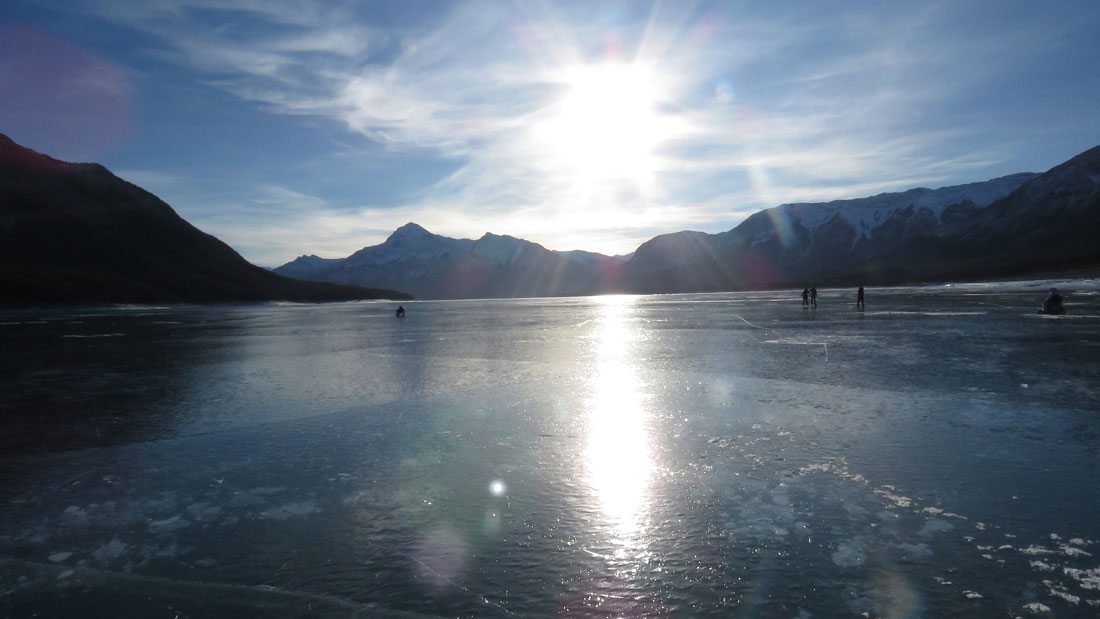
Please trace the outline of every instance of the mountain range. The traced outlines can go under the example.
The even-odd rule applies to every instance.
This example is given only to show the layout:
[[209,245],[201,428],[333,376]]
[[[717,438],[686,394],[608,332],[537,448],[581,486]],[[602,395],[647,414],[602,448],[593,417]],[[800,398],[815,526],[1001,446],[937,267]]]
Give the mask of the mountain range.
[[37,304],[254,301],[274,300],[313,301],[386,298],[407,299],[405,293],[291,279],[252,265],[222,241],[193,227],[156,196],[119,178],[101,165],[63,162],[24,147],[0,133],[0,304],[20,305]]
[[287,276],[320,281],[401,288],[423,298],[474,298],[595,294],[612,292],[641,293],[695,292],[830,285],[880,285],[1014,276],[1100,266],[1100,147],[1095,147],[1042,174],[1020,173],[985,181],[936,189],[919,188],[864,198],[818,203],[786,204],[755,213],[730,231],[714,234],[686,231],[658,236],[642,244],[632,255],[617,257],[577,251],[556,252],[522,239],[488,233],[476,241],[434,235],[413,222],[401,227],[380,245],[367,247],[339,260],[306,255],[273,270]]
[[0,304],[249,301],[272,300],[312,301],[377,298],[479,298],[553,296],[611,293],[668,293],[834,285],[878,285],[1046,274],[1074,269],[1100,270],[1100,147],[1093,148],[1041,174],[1019,173],[987,181],[936,189],[921,188],[857,199],[783,205],[757,212],[729,231],[716,234],[688,231],[656,236],[625,257],[581,251],[554,251],[524,239],[488,233],[476,240],[436,236],[413,222],[399,228],[382,244],[366,247],[343,259],[305,256],[269,271],[249,263],[226,244],[192,226],[156,196],[119,178],[99,164],[66,163],[23,147],[0,133]]
[[398,286],[419,298],[484,298],[584,295],[593,285],[593,279],[604,273],[613,274],[626,262],[625,258],[580,251],[561,252],[549,250],[538,244],[513,237],[487,233],[478,240],[456,239],[430,233],[414,222],[398,228],[383,244],[364,248],[344,259],[327,259],[314,256],[304,256],[273,270],[289,277],[321,281],[378,286]]

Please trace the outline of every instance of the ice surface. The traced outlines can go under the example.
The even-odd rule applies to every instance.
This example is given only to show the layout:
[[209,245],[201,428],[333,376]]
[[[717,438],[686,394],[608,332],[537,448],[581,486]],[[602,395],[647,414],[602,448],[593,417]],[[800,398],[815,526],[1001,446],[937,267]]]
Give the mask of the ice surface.
[[[1100,427],[1096,369],[1100,360],[1100,296],[1095,281],[1058,282],[1073,317],[1048,321],[1035,314],[1049,281],[867,290],[868,311],[854,311],[854,290],[822,290],[817,310],[802,308],[796,291],[738,294],[404,303],[409,316],[396,322],[389,303],[135,308],[0,314],[0,408],[0,609],[12,616],[222,615],[227,616],[870,616],[1094,616],[1100,597],[1095,452]],[[125,337],[64,337],[109,333]]]

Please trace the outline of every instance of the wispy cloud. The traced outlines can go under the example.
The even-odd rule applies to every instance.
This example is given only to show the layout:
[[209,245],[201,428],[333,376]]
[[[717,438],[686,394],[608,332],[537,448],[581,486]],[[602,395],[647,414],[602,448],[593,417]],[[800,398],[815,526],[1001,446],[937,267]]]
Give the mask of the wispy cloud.
[[[960,111],[979,85],[1013,70],[1015,37],[989,30],[958,32],[959,8],[935,4],[899,7],[804,6],[783,11],[706,2],[589,4],[470,2],[432,4],[436,12],[416,11],[400,3],[188,0],[84,1],[84,10],[154,37],[161,45],[149,50],[200,73],[209,83],[275,112],[326,118],[386,148],[370,156],[426,151],[460,162],[458,169],[410,195],[397,210],[372,204],[369,195],[357,199],[311,196],[284,183],[256,188],[256,198],[238,214],[212,217],[207,221],[267,258],[296,249],[345,253],[381,239],[379,231],[413,220],[441,233],[475,237],[488,230],[522,236],[554,247],[626,252],[653,234],[684,228],[728,229],[753,210],[788,201],[855,197],[870,192],[974,180],[1006,158],[1006,143],[988,139],[974,146],[975,129]],[[532,130],[554,113],[564,91],[563,69],[611,59],[649,65],[661,80],[660,116],[677,127],[652,158],[653,177],[643,185],[617,182],[580,185],[572,172],[552,161]],[[1048,19],[1013,27],[1048,46],[1055,28]],[[246,213],[276,207],[288,221],[257,225]],[[290,225],[297,231],[291,238],[276,228]]]

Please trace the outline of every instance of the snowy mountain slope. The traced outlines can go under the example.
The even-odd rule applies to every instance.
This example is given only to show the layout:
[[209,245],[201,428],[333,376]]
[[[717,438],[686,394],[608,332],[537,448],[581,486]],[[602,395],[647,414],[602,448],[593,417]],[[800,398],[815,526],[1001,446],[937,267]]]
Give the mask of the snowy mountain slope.
[[[790,222],[797,222],[812,235],[830,220],[838,217],[847,223],[856,233],[856,240],[870,238],[878,228],[900,211],[912,207],[917,212],[927,208],[935,218],[936,223],[941,223],[944,212],[951,206],[970,204],[978,208],[984,208],[1015,190],[1024,183],[1039,175],[1032,173],[1019,173],[991,180],[935,189],[916,188],[901,192],[880,194],[866,198],[839,200],[823,203],[797,203],[781,205],[775,209]],[[753,239],[757,243],[763,239]]]
[[957,278],[1079,266],[1100,262],[1095,239],[1100,237],[1096,184],[1100,174],[1100,146],[1040,175],[1025,172],[983,182],[935,189],[920,188],[859,199],[813,204],[787,204],[753,214],[732,230],[714,235],[692,232],[663,235],[641,245],[626,267],[619,290],[642,292],[679,292],[795,286],[832,282],[893,283]]
[[363,248],[345,259],[327,259],[305,255],[273,270],[285,276],[340,283],[400,282],[404,289],[421,298],[456,298],[572,295],[582,293],[598,274],[610,266],[623,263],[623,259],[579,251],[561,252],[549,250],[535,243],[509,236],[487,233],[478,240],[456,239],[430,233],[414,222],[397,229],[383,244]]
[[998,275],[1100,264],[1096,241],[1100,236],[1100,146],[1042,174],[1020,173],[985,181],[936,189],[920,188],[857,199],[787,204],[755,213],[733,229],[717,234],[687,231],[655,236],[626,257],[609,257],[582,251],[559,252],[510,236],[487,234],[477,240],[455,239],[432,234],[414,223],[401,227],[382,244],[362,249],[344,260],[305,256],[274,270],[278,273],[302,278],[405,290],[421,298],[547,296],[617,292],[658,293],[731,290],[838,283],[883,284]]

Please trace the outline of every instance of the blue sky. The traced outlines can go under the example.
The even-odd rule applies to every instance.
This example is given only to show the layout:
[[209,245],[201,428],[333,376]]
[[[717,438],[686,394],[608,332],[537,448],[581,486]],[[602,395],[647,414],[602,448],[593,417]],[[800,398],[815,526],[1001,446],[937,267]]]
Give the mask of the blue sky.
[[918,186],[936,187],[987,179],[1019,171],[1043,171],[1100,142],[1100,2],[646,2],[432,1],[312,2],[305,0],[7,0],[0,14],[0,130],[24,145],[65,160],[96,161],[160,196],[196,226],[223,239],[255,263],[272,267],[306,253],[339,258],[383,239],[409,220],[448,237],[476,238],[489,231],[529,239],[553,249],[627,253],[654,235],[686,229],[723,232],[757,210],[788,202],[858,197]]

